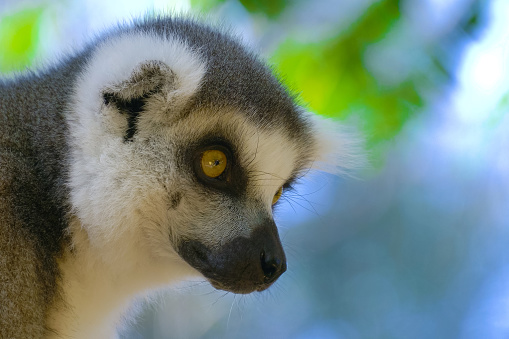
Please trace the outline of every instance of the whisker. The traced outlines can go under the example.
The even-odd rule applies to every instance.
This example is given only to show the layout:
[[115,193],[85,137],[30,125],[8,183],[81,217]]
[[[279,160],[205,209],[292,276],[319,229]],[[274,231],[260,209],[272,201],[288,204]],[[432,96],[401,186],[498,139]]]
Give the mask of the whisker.
[[219,300],[223,298],[227,295],[229,294],[229,292],[225,292],[225,293],[219,296],[212,304],[214,306]]
[[286,179],[281,177],[276,174],[262,171],[257,170],[255,171],[251,171],[251,173],[255,173],[256,176],[256,173],[260,173],[257,175],[269,175],[277,178],[281,180],[286,180]]
[[315,190],[311,192],[303,193],[298,193],[298,195],[303,196],[307,196],[315,194],[325,188],[327,185],[325,185],[325,184],[321,186]]
[[290,206],[294,212],[296,214],[297,214],[296,210],[291,202],[287,197],[283,197],[284,200],[287,201]]
[[[300,207],[304,209],[309,212],[313,213],[317,216],[319,217],[320,216],[319,214],[314,207],[310,204],[310,205],[312,209],[307,208],[298,202],[294,200],[291,201],[293,202],[299,206]],[[309,201],[308,202],[309,204]]]
[[234,294],[234,296],[231,307],[230,306],[230,310],[228,316],[226,328],[228,331],[229,325],[229,324],[232,312],[233,307],[235,303],[236,298],[236,294]]
[[256,158],[257,157],[259,142],[259,133],[257,133],[257,144],[254,156],[252,160],[247,164],[248,166],[249,167],[253,162]]

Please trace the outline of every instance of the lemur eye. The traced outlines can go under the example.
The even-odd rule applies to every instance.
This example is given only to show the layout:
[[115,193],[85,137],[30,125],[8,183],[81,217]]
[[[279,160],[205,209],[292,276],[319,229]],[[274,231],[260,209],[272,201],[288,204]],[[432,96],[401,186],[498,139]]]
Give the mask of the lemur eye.
[[283,191],[283,187],[281,186],[277,191],[274,196],[272,201],[272,205],[273,205],[278,201],[281,196]]
[[203,152],[201,159],[201,167],[203,172],[206,176],[211,178],[215,178],[221,175],[225,170],[227,163],[227,159],[226,155],[222,151],[216,150],[207,150]]

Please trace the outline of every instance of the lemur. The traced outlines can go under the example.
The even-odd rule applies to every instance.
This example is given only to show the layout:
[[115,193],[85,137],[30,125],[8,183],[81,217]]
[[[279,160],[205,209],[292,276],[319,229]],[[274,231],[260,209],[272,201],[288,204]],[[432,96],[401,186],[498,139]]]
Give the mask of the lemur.
[[0,79],[0,338],[115,338],[116,329],[134,297],[194,276],[203,276],[217,289],[244,294],[268,289],[287,268],[286,258],[273,217],[273,208],[292,183],[314,167],[336,173],[356,167],[355,140],[336,125],[307,112],[281,83],[270,68],[226,29],[208,25],[195,18],[159,16],[143,18],[113,29],[98,37],[81,50],[37,71],[28,71]]

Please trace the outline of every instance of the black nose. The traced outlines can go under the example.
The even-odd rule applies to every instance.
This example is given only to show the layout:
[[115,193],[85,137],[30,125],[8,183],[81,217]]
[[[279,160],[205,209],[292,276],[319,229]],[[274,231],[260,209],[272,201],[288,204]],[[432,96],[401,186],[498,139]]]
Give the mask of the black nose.
[[254,291],[263,291],[279,278],[287,269],[286,259],[284,251],[280,241],[276,225],[272,219],[267,218],[261,223],[254,227],[249,237],[239,236],[225,243],[221,247],[211,248],[196,240],[185,240],[179,244],[178,251],[182,258],[208,278],[214,287],[236,293],[250,293]]
[[272,254],[264,250],[261,252],[260,257],[261,266],[264,276],[264,283],[268,284],[273,282],[286,271],[287,267],[285,259],[277,255]]

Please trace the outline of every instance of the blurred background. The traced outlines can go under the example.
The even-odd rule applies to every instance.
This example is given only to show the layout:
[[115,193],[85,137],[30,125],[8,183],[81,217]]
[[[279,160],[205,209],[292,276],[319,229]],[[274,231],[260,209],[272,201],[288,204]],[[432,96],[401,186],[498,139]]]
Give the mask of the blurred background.
[[178,12],[206,13],[210,20],[223,22],[237,30],[248,44],[273,64],[288,87],[300,93],[301,103],[317,114],[335,118],[360,130],[365,136],[371,167],[357,174],[360,179],[336,178],[317,172],[297,187],[297,192],[286,197],[277,217],[290,268],[269,291],[243,296],[213,290],[207,283],[192,281],[160,293],[154,302],[146,303],[138,319],[123,331],[122,338],[462,338],[509,338],[509,160],[509,21],[509,1],[437,0],[174,0],[126,0],[117,2],[104,0],[0,0],[0,73],[9,74],[28,67],[35,68],[81,46],[102,30],[147,12]]

